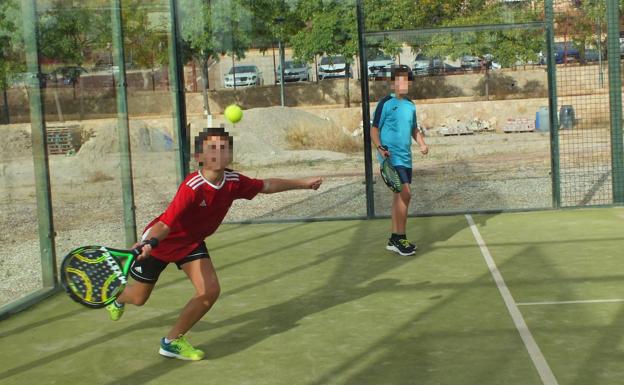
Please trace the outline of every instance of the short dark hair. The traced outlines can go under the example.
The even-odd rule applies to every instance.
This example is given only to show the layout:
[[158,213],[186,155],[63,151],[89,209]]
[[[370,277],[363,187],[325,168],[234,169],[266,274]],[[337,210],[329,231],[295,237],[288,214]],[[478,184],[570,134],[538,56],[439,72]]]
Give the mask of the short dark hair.
[[413,76],[412,72],[408,68],[404,66],[392,65],[390,68],[391,76],[391,80],[395,80],[396,75],[406,75],[409,81],[413,80]]
[[224,127],[219,127],[217,128],[204,128],[203,131],[198,134],[195,138],[195,153],[198,154],[203,153],[203,143],[208,137],[215,136],[227,137],[229,142],[230,148],[232,148],[233,144],[233,137],[226,131]]

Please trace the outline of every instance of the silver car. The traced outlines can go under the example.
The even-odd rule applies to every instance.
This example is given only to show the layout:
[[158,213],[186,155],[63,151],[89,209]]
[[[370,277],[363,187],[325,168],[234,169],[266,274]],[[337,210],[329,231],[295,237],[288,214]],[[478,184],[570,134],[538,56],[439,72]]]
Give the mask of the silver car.
[[262,74],[256,65],[239,65],[231,68],[229,72],[225,75],[224,80],[224,88],[243,87],[263,85],[263,81]]
[[[300,63],[293,61],[285,61],[284,66],[284,76],[285,82],[291,82],[310,81],[310,70],[309,66],[305,63]],[[281,82],[281,67],[282,66],[278,65],[277,72],[277,83]]]
[[346,69],[346,64],[345,60],[343,56],[338,55],[336,56],[326,56],[322,57],[321,61],[318,68],[318,75],[320,81],[327,78],[343,78],[347,76],[352,77],[351,70],[348,75]]

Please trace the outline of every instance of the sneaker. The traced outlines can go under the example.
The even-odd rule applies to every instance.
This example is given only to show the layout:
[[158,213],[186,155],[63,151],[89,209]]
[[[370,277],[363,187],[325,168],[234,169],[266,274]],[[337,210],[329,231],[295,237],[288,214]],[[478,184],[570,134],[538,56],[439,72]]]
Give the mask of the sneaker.
[[118,321],[122,316],[124,312],[125,308],[125,306],[120,307],[115,304],[115,302],[112,303],[106,306],[107,311],[108,310],[110,318],[113,321]]
[[408,244],[414,251],[418,249],[417,245],[414,244],[410,242],[409,241],[408,239],[407,242]]
[[165,343],[165,338],[161,338],[159,353],[164,356],[184,360],[190,360],[195,361],[204,359],[204,352],[200,350],[193,347],[186,339],[184,335],[180,335],[179,337],[173,340],[168,343]]
[[414,255],[415,253],[416,246],[412,244],[406,239],[402,239],[394,240],[390,239],[385,249],[396,252],[401,255],[404,256]]

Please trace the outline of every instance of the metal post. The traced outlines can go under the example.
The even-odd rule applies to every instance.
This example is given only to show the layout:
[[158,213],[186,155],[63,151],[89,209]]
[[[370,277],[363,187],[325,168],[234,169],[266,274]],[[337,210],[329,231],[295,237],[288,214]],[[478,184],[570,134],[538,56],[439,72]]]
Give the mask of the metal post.
[[545,0],[546,29],[546,47],[547,69],[549,104],[549,118],[550,134],[551,156],[552,206],[556,208],[561,207],[560,172],[559,135],[558,131],[557,100],[556,65],[555,59],[554,44],[554,13],[553,0]]
[[284,85],[285,81],[284,78],[284,74],[285,56],[284,47],[282,43],[281,36],[278,42],[279,51],[280,65],[280,94],[281,106],[283,107],[285,106]]
[[597,42],[599,65],[599,87],[602,88],[604,87],[604,71],[603,67],[602,48],[602,44],[601,40],[602,38],[602,34],[600,21],[598,18],[596,22],[597,28]]
[[177,141],[177,162],[178,182],[181,183],[189,173],[190,151],[190,145],[189,138],[187,134],[187,126],[184,83],[184,65],[180,51],[180,31],[178,17],[177,0],[170,0],[170,20],[169,47],[169,77],[171,81],[171,89],[173,106],[174,131]]
[[129,130],[129,123],[127,103],[127,85],[125,68],[124,39],[122,23],[121,0],[111,0],[112,24],[112,33],[113,37],[112,42],[113,75],[115,80],[117,112],[118,119],[117,123],[119,147],[122,191],[124,226],[125,242],[128,247],[137,242],[137,231],[134,198],[133,179],[131,155],[131,148]]
[[56,287],[58,282],[57,277],[55,245],[55,235],[53,221],[49,167],[49,160],[47,151],[44,106],[41,89],[42,79],[38,54],[38,29],[36,0],[22,0],[23,28],[28,77],[27,82],[31,124],[32,149],[34,165],[37,208],[38,227],[43,287]]
[[366,50],[365,44],[363,36],[365,28],[364,21],[364,13],[362,0],[357,0],[358,43],[359,45],[360,69],[360,78],[362,98],[362,109],[364,149],[365,173],[366,192],[367,218],[375,218],[374,201],[373,177],[372,168],[372,153],[371,149],[370,124],[369,95]]
[[623,152],[624,146],[622,132],[622,82],[620,77],[619,16],[619,2],[616,0],[607,0],[607,43],[609,86],[611,138],[612,176],[613,203],[624,204],[624,156]]

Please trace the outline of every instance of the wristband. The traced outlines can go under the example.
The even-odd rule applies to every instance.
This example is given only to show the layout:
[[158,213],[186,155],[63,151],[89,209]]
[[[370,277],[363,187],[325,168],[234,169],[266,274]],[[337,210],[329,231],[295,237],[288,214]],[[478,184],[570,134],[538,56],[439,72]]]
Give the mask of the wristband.
[[151,239],[143,241],[142,244],[145,245],[149,244],[152,248],[152,249],[157,247],[159,243],[159,241],[157,238],[153,237]]
[[385,146],[380,145],[376,147],[378,148],[376,149],[383,151],[387,151],[387,147]]

